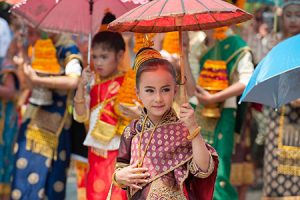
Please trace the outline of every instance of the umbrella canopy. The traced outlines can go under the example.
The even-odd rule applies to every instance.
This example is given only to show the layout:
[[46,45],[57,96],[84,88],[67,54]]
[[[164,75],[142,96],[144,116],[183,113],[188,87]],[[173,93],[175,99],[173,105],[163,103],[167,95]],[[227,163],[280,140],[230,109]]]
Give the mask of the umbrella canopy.
[[85,35],[96,32],[99,28],[101,24],[101,20],[104,15],[105,9],[108,8],[117,16],[119,16],[124,13],[137,6],[138,5],[131,2],[127,2],[125,3],[118,0],[50,0],[27,0],[26,3],[18,7],[15,7],[12,12],[20,16],[26,20],[34,27],[38,27],[46,31],[66,32],[78,34],[85,34]]
[[240,101],[255,102],[267,105],[276,108],[300,97],[300,34],[285,40],[274,47],[267,55],[258,65],[253,74],[246,88],[245,89]]
[[233,5],[220,0],[184,0],[186,1],[178,0],[153,0],[134,9],[121,16],[110,24],[109,29],[112,30],[125,32],[125,31],[149,33],[156,32],[186,31],[191,31],[211,29],[224,26],[235,24],[246,21],[252,18],[252,15]]

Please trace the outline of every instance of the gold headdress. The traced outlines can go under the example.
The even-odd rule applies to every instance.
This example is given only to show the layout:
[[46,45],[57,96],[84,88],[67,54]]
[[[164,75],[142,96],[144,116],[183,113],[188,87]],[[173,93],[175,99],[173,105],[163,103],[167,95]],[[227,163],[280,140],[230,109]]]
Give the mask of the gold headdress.
[[152,41],[153,35],[148,36],[148,34],[144,34],[143,43],[142,48],[137,52],[136,57],[134,63],[133,70],[137,71],[141,64],[151,59],[156,58],[162,58],[161,54],[156,50],[150,47],[154,45],[154,42]]
[[143,63],[149,60],[156,58],[162,58],[161,54],[156,50],[152,48],[149,47],[143,48],[137,53],[134,64],[134,68],[133,68],[136,72],[141,65]]

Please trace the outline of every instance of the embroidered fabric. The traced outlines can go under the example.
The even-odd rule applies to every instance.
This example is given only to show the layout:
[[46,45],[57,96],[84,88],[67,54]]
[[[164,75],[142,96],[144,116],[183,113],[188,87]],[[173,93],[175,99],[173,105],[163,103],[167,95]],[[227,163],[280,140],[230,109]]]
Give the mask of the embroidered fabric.
[[199,178],[206,178],[211,175],[211,174],[214,170],[214,163],[211,155],[210,154],[209,162],[209,166],[207,171],[205,172],[200,169],[197,165],[193,159],[188,163],[188,170],[189,168],[190,173]]

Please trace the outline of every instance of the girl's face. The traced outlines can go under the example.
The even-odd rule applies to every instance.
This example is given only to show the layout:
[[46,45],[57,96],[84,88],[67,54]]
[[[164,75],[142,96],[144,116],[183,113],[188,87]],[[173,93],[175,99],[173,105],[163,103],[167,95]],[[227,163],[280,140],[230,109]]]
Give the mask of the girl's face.
[[150,119],[155,123],[159,122],[164,113],[170,109],[172,105],[174,97],[176,93],[177,89],[174,79],[171,74],[167,71],[159,67],[156,71],[146,71],[141,74],[140,78],[140,82],[137,91],[137,93],[143,104],[147,110],[147,113]]
[[295,35],[299,33],[300,33],[300,5],[296,5],[291,4],[293,5],[288,5],[283,11],[283,21],[284,29],[289,36]]
[[103,49],[101,45],[96,45],[94,48],[93,46],[92,57],[94,65],[95,72],[100,75],[101,78],[107,78],[117,73],[118,72],[118,68],[119,62],[122,56],[123,52],[121,51],[118,53],[114,52],[116,51],[105,49]]

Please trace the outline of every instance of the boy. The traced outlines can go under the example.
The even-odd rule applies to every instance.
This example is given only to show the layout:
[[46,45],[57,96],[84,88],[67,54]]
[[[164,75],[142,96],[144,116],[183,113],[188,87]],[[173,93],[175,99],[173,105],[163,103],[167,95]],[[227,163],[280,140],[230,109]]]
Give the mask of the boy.
[[[87,177],[87,199],[105,200],[109,191],[113,172],[120,142],[120,135],[123,130],[124,119],[117,114],[115,109],[117,105],[114,105],[115,98],[123,82],[124,75],[118,71],[118,66],[122,60],[125,49],[125,44],[121,34],[107,31],[103,31],[96,34],[93,39],[92,44],[92,56],[94,64],[94,74],[88,69],[84,70],[74,99],[75,107],[74,118],[80,122],[85,122],[89,120],[89,128],[87,136],[83,144],[89,146],[88,157],[89,165],[89,169]],[[113,192],[112,199],[126,199],[126,193],[117,188],[113,188]],[[87,88],[86,85],[91,81],[89,94],[85,96]]]

